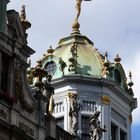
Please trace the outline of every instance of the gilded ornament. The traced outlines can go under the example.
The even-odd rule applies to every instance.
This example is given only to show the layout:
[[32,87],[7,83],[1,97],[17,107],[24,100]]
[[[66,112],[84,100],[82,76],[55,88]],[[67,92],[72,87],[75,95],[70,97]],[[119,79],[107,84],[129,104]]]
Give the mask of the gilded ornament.
[[107,96],[102,96],[102,103],[106,105],[109,105],[110,103],[110,98]]
[[[81,5],[83,0],[78,0],[76,0],[76,5],[75,6],[77,13],[74,21],[72,25],[73,30],[72,34],[77,33],[79,34],[80,33],[79,29],[80,27],[80,23],[79,25],[78,19],[80,15],[81,11]],[[85,1],[91,1],[89,0],[84,0]]]
[[46,51],[51,54],[55,51],[54,50],[51,45],[50,48]]

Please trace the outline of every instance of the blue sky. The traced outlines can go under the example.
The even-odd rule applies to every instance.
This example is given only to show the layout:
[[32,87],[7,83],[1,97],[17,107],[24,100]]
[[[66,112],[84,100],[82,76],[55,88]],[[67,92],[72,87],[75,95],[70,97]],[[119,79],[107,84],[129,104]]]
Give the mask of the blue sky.
[[[122,59],[122,63],[125,69],[127,76],[130,69],[133,75],[134,88],[135,95],[138,99],[138,105],[140,106],[140,85],[139,87],[140,79],[140,73],[139,75],[140,64],[139,59],[140,61],[140,0],[94,0],[90,2],[83,2],[81,15],[79,19],[81,25],[80,29],[81,33],[85,35],[94,42],[96,48],[98,48],[101,53],[105,53],[107,50],[109,57],[109,59],[113,61],[113,59],[118,53]],[[19,12],[22,5],[25,4],[26,6],[27,19],[32,23],[32,28],[28,32],[28,45],[33,48],[37,52],[31,57],[33,66],[34,66],[37,60],[46,52],[48,47],[51,45],[55,48],[59,40],[64,37],[70,35],[72,30],[71,26],[75,15],[75,10],[74,6],[75,4],[75,0],[59,0],[61,1],[52,0],[48,1],[44,0],[38,0],[34,1],[30,0],[11,0],[8,6],[8,9],[15,9]],[[132,139],[132,140],[136,140],[140,139],[140,133],[137,131],[140,130],[140,108],[139,106],[133,113]]]

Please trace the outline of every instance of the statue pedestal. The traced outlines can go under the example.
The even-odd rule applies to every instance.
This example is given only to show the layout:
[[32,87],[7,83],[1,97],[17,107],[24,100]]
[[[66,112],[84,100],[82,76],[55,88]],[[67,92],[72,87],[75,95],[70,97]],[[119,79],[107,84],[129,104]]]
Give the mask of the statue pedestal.
[[47,137],[51,139],[56,139],[56,119],[51,115],[47,115],[46,118],[46,123],[47,133]]

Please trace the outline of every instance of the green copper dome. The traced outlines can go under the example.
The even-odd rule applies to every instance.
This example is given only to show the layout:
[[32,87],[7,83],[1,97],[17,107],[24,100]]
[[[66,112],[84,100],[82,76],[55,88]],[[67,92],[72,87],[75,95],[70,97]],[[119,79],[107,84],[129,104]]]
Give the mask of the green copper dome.
[[93,47],[93,43],[86,37],[79,34],[75,35],[72,35],[68,37],[64,38],[59,41],[58,46],[54,51],[53,53],[49,54],[48,54],[42,59],[43,67],[45,68],[51,62],[53,62],[54,65],[52,66],[55,66],[49,69],[53,69],[52,79],[59,78],[63,76],[64,75],[77,74],[94,76],[95,77],[101,77],[102,75],[102,60],[100,55],[98,51]]
[[[80,75],[89,76],[93,77],[100,78],[100,77],[109,79],[115,81],[117,85],[121,86],[124,90],[128,91],[127,79],[123,67],[120,63],[121,59],[118,54],[114,59],[114,63],[110,62],[107,58],[107,52],[105,56],[102,56],[94,47],[94,45],[87,37],[80,34],[74,34],[72,35],[67,37],[60,40],[58,44],[58,46],[54,51],[51,47],[47,50],[47,54],[44,54],[43,58],[40,61],[42,69],[44,69],[50,76],[52,80],[63,77],[63,75]],[[133,95],[133,91],[129,90],[129,94]]]

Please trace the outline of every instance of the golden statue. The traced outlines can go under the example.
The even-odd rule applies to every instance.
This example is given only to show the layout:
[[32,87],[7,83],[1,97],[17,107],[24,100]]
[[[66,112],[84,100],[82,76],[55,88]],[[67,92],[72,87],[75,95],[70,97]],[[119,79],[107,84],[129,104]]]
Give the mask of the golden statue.
[[76,19],[78,20],[79,17],[81,12],[81,6],[82,0],[76,0],[76,6],[75,6],[77,10],[77,14]]
[[77,14],[72,26],[73,30],[72,34],[79,33],[77,34],[81,33],[79,31],[80,25],[78,21],[78,19],[80,15],[81,11],[81,7],[82,1],[92,1],[90,0],[76,0],[76,6],[75,7],[77,11]]
[[25,21],[26,19],[26,17],[25,6],[24,4],[21,8],[21,10],[20,17],[21,21]]

